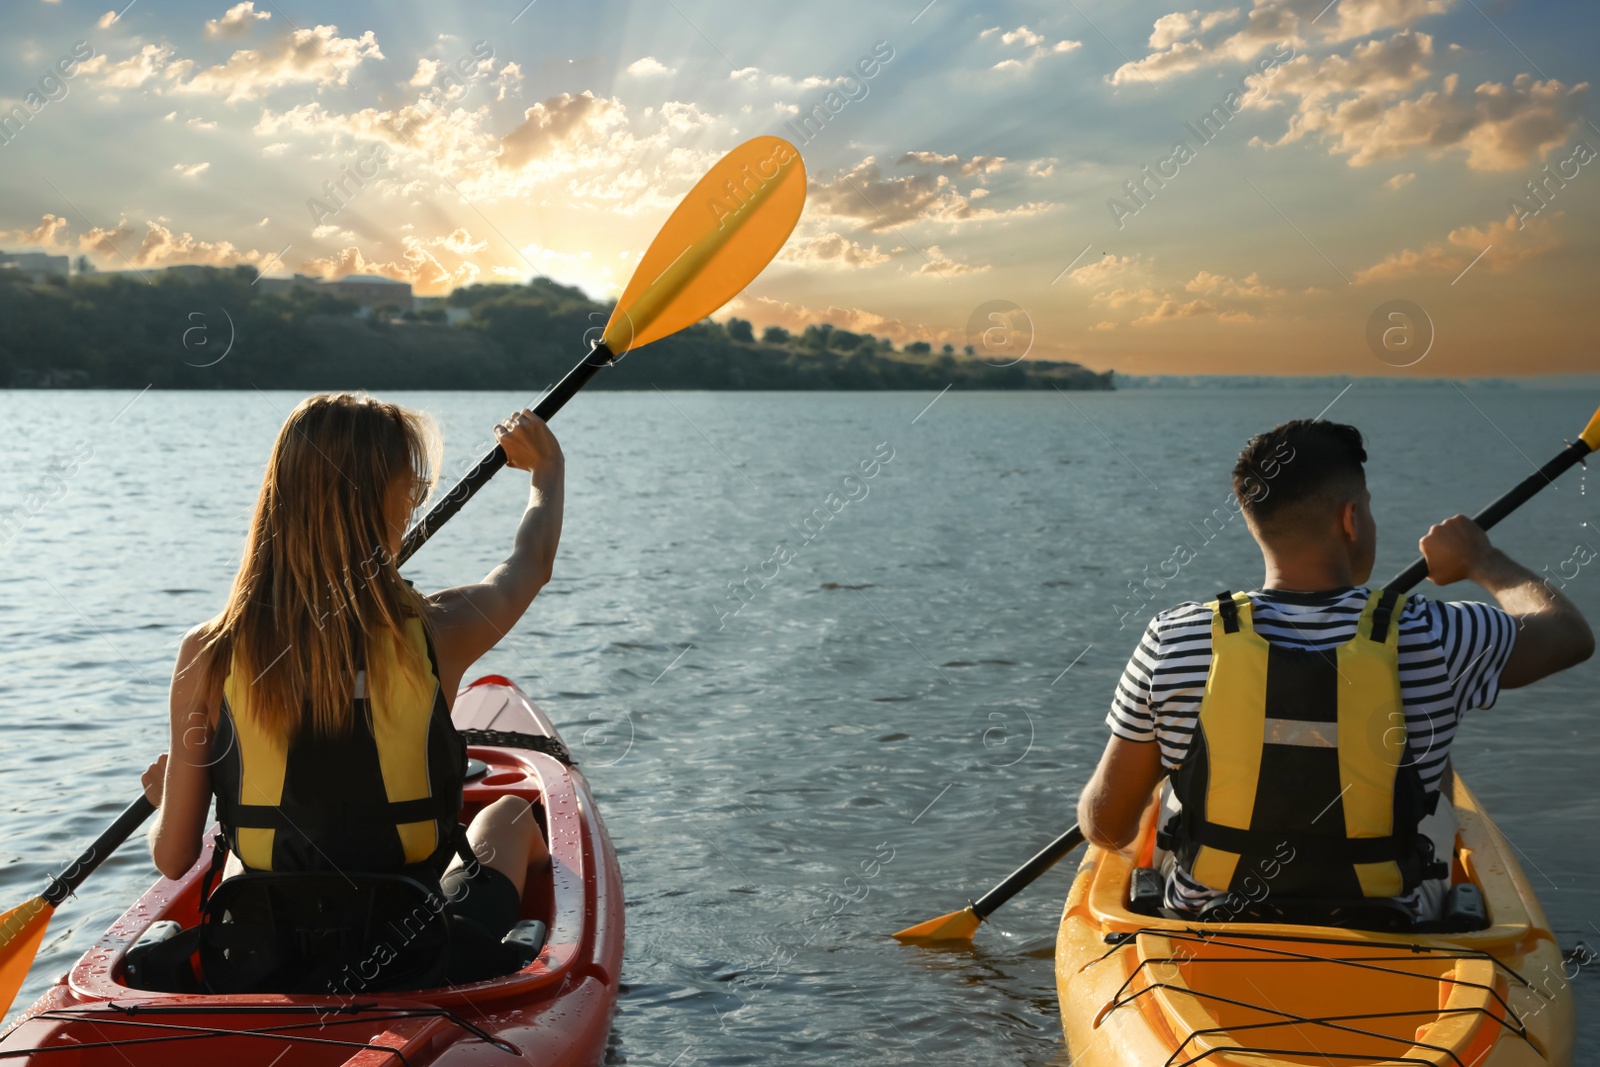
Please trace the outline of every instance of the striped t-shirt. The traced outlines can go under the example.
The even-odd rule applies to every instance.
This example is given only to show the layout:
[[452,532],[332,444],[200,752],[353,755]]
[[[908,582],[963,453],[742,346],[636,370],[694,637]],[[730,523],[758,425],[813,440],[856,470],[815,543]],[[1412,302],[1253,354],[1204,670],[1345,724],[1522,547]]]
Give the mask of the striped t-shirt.
[[[1434,602],[1416,594],[1407,600],[1399,616],[1398,661],[1410,759],[1428,790],[1436,792],[1461,715],[1470,708],[1489,708],[1498,696],[1500,676],[1515,641],[1515,620],[1496,606],[1474,602]],[[1212,612],[1205,604],[1186,602],[1159,614],[1150,622],[1119,683],[1107,721],[1116,736],[1135,742],[1158,742],[1164,767],[1175,770],[1189,750],[1212,659],[1211,636]],[[1331,650],[1353,638],[1369,593],[1366,587],[1313,593],[1259,591],[1250,593],[1253,625],[1260,636],[1276,646],[1320,651]],[[1177,869],[1169,886],[1169,904],[1191,911],[1218,894],[1195,882]]]

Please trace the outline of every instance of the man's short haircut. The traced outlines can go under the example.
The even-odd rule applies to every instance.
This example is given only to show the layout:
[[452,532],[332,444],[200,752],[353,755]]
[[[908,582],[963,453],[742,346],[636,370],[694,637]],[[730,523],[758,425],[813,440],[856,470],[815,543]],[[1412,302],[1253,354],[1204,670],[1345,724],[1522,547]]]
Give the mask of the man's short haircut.
[[1353,426],[1323,420],[1296,419],[1249,439],[1232,472],[1232,483],[1242,509],[1257,526],[1280,526],[1286,521],[1293,523],[1304,505],[1359,490],[1365,483],[1363,464],[1367,457],[1361,433]]

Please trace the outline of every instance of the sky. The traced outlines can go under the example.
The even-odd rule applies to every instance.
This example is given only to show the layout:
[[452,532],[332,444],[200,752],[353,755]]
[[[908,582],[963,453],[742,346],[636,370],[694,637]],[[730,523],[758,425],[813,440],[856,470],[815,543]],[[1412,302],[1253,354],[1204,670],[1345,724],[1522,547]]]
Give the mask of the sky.
[[246,264],[271,275],[376,273],[410,281],[419,294],[544,275],[602,298],[617,295],[665,216],[714,160],[749,137],[776,133],[799,147],[809,180],[806,212],[781,256],[722,313],[793,329],[820,320],[904,342],[973,344],[980,358],[1064,359],[1130,374],[1381,374],[1464,377],[1600,371],[1600,320],[1592,313],[1600,244],[1600,118],[1591,91],[1600,7],[1574,0],[1246,0],[1195,9],[1121,0],[778,2],[762,0],[225,1],[8,0],[0,19],[0,248],[86,255],[98,270]]

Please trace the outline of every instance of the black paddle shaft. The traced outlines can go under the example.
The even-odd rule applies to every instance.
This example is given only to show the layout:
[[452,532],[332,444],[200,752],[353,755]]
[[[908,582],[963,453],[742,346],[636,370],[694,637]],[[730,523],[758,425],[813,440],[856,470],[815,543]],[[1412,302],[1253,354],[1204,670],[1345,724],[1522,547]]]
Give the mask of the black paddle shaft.
[[[396,565],[403,565],[505,464],[507,458],[502,448],[497,444],[406,534]],[[603,342],[596,340],[583,359],[566,374],[539,402],[533,412],[546,423],[602,368],[613,364],[618,358]]]
[[[1482,529],[1487,531],[1555,480],[1559,475],[1580,462],[1593,450],[1581,439],[1569,445],[1548,462],[1475,516],[1472,520]],[[1425,558],[1420,557],[1383,587],[1402,594],[1408,591],[1428,575],[1428,566]]]
[[973,904],[972,909],[979,919],[984,919],[1048,870],[1085,841],[1079,826],[1075,824]]
[[96,840],[59,875],[52,877],[50,885],[41,896],[53,907],[59,905],[68,896],[155,811],[155,806],[141,793]]

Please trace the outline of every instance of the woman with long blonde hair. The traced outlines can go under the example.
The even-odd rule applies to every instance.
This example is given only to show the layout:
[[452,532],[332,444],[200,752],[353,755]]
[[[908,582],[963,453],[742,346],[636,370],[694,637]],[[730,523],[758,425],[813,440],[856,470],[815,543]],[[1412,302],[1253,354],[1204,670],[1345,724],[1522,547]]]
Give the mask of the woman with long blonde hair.
[[189,631],[181,642],[170,693],[171,748],[144,775],[146,794],[160,809],[148,841],[155,864],[166,877],[178,878],[197,861],[213,795],[232,871],[404,873],[442,891],[454,915],[496,939],[512,926],[527,877],[548,870],[548,851],[526,800],[508,796],[480,811],[463,838],[457,823],[466,763],[464,744],[450,722],[450,708],[466,670],[510,631],[551,576],[562,523],[564,459],[553,434],[531,411],[517,412],[494,429],[511,467],[531,473],[530,495],[509,556],[480,582],[422,596],[401,577],[395,562],[409,519],[433,489],[440,445],[430,420],[418,413],[357,393],[310,396],[289,415],[274,443],[231,594],[221,614]]

